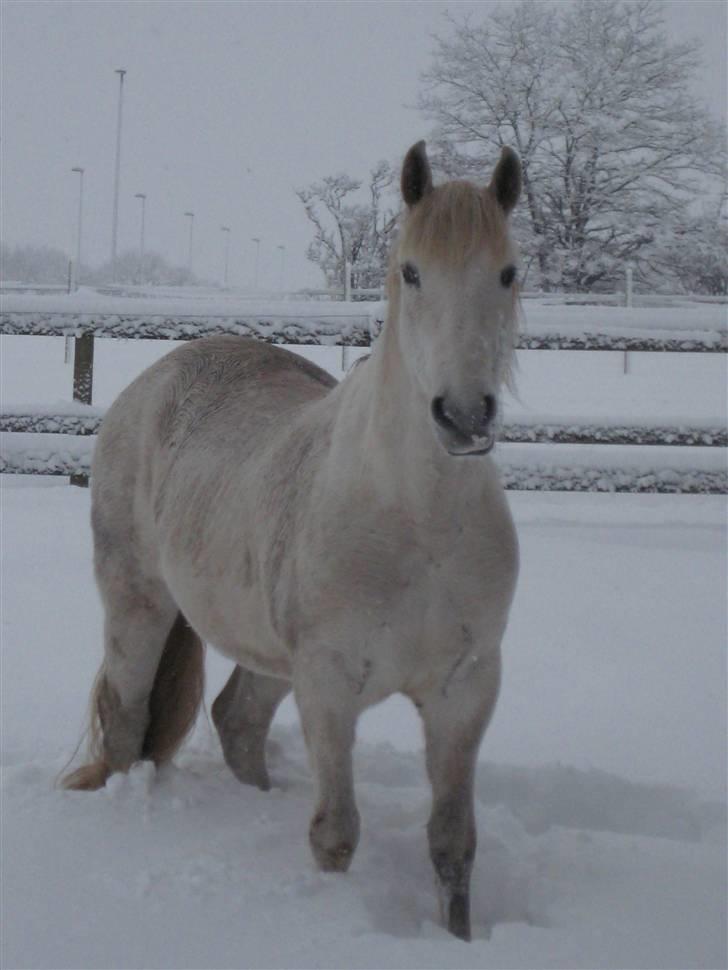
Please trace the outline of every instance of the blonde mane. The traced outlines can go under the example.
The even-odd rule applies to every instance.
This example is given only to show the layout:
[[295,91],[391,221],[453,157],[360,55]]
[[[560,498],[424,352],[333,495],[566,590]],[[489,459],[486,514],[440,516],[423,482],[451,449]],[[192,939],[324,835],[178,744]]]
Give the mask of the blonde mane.
[[403,219],[398,248],[401,254],[417,254],[426,259],[450,265],[460,264],[468,260],[477,251],[486,247],[495,252],[506,251],[508,243],[507,220],[495,197],[488,188],[482,189],[468,181],[452,181],[436,187],[419,201]]

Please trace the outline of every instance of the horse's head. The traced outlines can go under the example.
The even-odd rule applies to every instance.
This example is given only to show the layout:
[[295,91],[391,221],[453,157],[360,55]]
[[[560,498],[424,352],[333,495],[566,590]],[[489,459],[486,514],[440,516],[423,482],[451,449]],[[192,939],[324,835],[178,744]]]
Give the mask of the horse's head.
[[520,194],[521,172],[518,155],[505,147],[488,186],[482,189],[469,182],[457,181],[434,186],[423,140],[410,149],[404,161],[401,178],[402,194],[407,207],[390,272],[390,299],[395,303],[403,359],[431,414],[433,428],[442,446],[452,455],[483,455],[493,448],[500,389],[509,374],[515,338],[518,304],[516,290],[516,250],[509,236],[508,217]]

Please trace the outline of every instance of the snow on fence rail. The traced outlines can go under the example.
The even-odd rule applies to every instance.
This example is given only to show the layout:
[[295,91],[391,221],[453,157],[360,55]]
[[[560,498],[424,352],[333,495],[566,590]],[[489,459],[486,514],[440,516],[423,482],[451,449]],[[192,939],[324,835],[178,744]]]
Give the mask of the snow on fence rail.
[[[587,447],[590,456],[585,463],[572,453],[583,446],[571,446],[500,443],[494,454],[506,488],[532,491],[649,492],[699,494],[725,494],[728,490],[728,476],[725,470],[722,452],[714,448],[693,448],[689,457],[684,454],[667,458],[662,454],[653,461],[650,454],[640,454],[631,460],[623,454],[625,449],[599,446],[600,455],[596,458]],[[95,438],[91,435],[67,437],[67,444],[54,435],[39,444],[31,444],[24,435],[12,435],[16,442],[5,445],[0,461],[0,472],[42,475],[65,475],[79,481],[89,476]]]
[[66,336],[78,338],[85,336],[108,338],[189,340],[211,335],[228,334],[258,338],[274,344],[340,346],[369,346],[381,323],[376,317],[360,310],[356,312],[312,312],[234,314],[84,313],[21,311],[6,311],[0,314],[0,333],[6,335]]
[[[231,314],[68,312],[28,310],[4,310],[0,315],[0,335],[64,336],[78,338],[85,336],[132,339],[169,339],[184,340],[225,333],[254,337],[278,344],[367,347],[381,328],[384,317],[383,303],[372,304],[345,304],[346,312],[324,313],[315,303],[291,312]],[[616,327],[607,320],[602,326],[598,320],[588,326],[579,328],[559,322],[536,326],[530,325],[519,334],[517,346],[521,349],[566,350],[600,350],[650,352],[690,352],[725,353],[728,349],[728,333],[725,328],[704,330],[646,327]]]
[[[67,407],[6,409],[0,418],[0,431],[76,436],[66,444],[53,437],[41,445],[30,445],[16,433],[15,442],[8,440],[0,461],[0,472],[71,476],[78,485],[87,482],[95,434],[104,414],[91,406],[94,338],[193,339],[206,335],[228,333],[250,336],[276,344],[368,347],[384,319],[384,304],[338,304],[335,313],[326,313],[316,304],[286,308],[289,312],[249,312],[245,314],[127,312],[58,311],[54,308],[7,309],[0,313],[0,334],[12,335],[64,336],[74,338],[74,404]],[[504,427],[498,458],[506,488],[536,490],[728,493],[728,476],[722,454],[706,450],[728,446],[728,432],[722,427],[695,424],[688,427],[578,425],[537,422]],[[673,319],[668,326],[626,327],[594,323],[585,328],[562,321],[560,313],[556,320],[529,327],[519,335],[519,349],[726,353],[728,340],[724,327],[702,330],[684,329]],[[638,462],[626,461],[620,448],[602,450],[619,453],[608,461],[591,455],[585,464],[571,452],[559,460],[558,445],[690,445],[703,459],[688,462],[642,457]],[[508,457],[522,443],[529,443],[530,454],[519,452],[515,462]],[[545,458],[535,453],[540,443],[549,443],[550,454]]]
[[[710,423],[695,423],[690,426],[601,425],[529,421],[504,425],[498,439],[507,443],[540,443],[681,446],[728,447],[728,428]],[[26,406],[10,407],[4,406],[0,418],[0,432],[41,433],[85,436],[97,434],[105,413],[103,409],[80,405],[68,404],[31,409]]]

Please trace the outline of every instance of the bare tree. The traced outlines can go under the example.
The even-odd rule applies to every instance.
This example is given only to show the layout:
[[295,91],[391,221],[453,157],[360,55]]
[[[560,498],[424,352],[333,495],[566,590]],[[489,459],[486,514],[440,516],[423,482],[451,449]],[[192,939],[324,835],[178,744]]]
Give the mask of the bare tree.
[[671,44],[665,35],[660,4],[652,0],[588,0],[560,9],[527,1],[498,8],[482,25],[449,16],[450,34],[437,40],[431,66],[424,74],[420,107],[436,124],[434,135],[439,165],[451,175],[483,175],[501,146],[509,143],[520,153],[523,166],[524,203],[519,217],[527,265],[535,267],[536,282],[545,288],[586,289],[614,284],[626,259],[641,264],[667,223],[677,228],[689,215],[690,204],[705,188],[707,177],[721,177],[724,162],[719,127],[689,92],[699,50],[694,43]]
[[328,176],[296,193],[315,229],[315,236],[307,251],[307,258],[322,268],[328,287],[343,287],[346,263],[351,265],[353,288],[381,287],[386,275],[388,249],[395,223],[395,214],[384,204],[384,198],[394,179],[392,168],[386,161],[380,161],[370,174],[368,186],[369,199],[366,204],[354,201],[354,195],[362,188],[362,182],[343,174]]

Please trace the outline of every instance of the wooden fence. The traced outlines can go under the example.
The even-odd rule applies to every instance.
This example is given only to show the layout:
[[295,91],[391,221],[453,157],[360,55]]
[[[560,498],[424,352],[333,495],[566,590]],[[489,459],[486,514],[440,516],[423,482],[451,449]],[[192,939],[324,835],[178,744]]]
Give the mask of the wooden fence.
[[[367,347],[382,321],[368,312],[326,312],[317,307],[311,316],[289,315],[224,316],[102,313],[98,314],[21,311],[0,314],[0,334],[72,336],[74,340],[73,404],[68,409],[18,408],[0,413],[0,431],[74,436],[68,447],[9,447],[0,459],[0,472],[66,475],[76,484],[87,484],[92,442],[87,439],[96,433],[104,414],[92,406],[94,344],[95,338],[158,339],[186,340],[217,333],[236,333],[278,344],[353,347]],[[659,426],[583,424],[558,424],[543,422],[510,424],[502,429],[499,463],[506,488],[533,490],[728,493],[728,477],[725,466],[728,431],[724,425]],[[551,332],[542,330],[520,334],[518,346],[522,349],[588,351],[727,353],[728,347],[725,331],[629,333],[609,331]],[[655,460],[619,458],[617,464],[589,459],[585,465],[571,453],[567,458],[525,454],[518,446],[535,444],[661,446],[691,450],[696,459]],[[509,460],[509,446],[516,446],[517,461]]]

